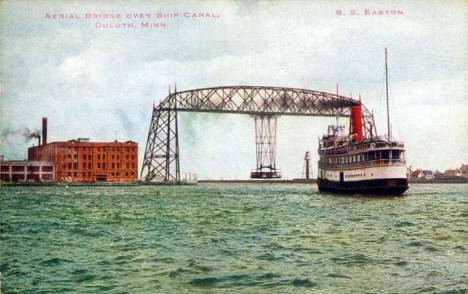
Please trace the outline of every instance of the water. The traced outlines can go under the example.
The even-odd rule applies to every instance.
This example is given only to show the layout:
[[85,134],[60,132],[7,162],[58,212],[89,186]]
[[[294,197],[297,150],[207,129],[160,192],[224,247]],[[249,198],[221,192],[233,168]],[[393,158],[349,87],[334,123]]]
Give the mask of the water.
[[468,278],[468,185],[412,185],[406,197],[378,199],[330,196],[317,193],[315,185],[259,184],[200,184],[196,186],[164,187],[158,186],[114,187],[0,187],[1,254],[2,293],[466,293]]

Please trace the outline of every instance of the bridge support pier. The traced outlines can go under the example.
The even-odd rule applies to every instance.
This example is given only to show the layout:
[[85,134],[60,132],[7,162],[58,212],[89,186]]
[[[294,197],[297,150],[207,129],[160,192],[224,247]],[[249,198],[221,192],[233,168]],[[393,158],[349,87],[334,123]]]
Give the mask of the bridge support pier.
[[276,146],[277,124],[277,116],[269,115],[254,116],[255,122],[256,146],[256,167],[255,171],[252,171],[250,177],[253,178],[281,178],[280,170],[276,168]]
[[178,133],[177,103],[174,95],[170,95],[169,98],[162,103],[157,107],[153,107],[153,112],[145,150],[145,154],[143,160],[141,174],[146,175],[143,180],[146,182],[155,181],[153,182],[176,183],[180,183],[180,173],[179,152]]

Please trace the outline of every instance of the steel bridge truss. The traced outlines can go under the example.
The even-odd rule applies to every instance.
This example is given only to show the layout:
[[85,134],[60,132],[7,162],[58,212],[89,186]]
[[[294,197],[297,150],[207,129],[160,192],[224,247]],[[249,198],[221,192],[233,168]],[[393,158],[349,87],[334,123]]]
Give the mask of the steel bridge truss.
[[369,138],[377,135],[373,116],[359,100],[334,94],[305,89],[252,86],[235,86],[233,87],[221,87],[197,89],[171,93],[156,106],[154,105],[141,172],[141,177],[147,182],[180,182],[180,171],[177,115],[178,111],[193,112],[204,112],[248,114],[257,117],[270,117],[283,115],[344,117],[350,117],[349,107],[355,105],[362,105],[363,133],[363,138]]

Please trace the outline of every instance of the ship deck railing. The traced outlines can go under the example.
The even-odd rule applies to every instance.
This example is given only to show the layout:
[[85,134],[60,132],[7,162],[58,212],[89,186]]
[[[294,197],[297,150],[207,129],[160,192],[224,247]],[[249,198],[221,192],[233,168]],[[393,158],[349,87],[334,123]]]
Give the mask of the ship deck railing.
[[355,145],[348,145],[333,147],[329,147],[325,149],[320,150],[319,153],[325,155],[335,155],[351,153],[358,153],[362,151],[373,151],[384,150],[392,148],[404,149],[404,142],[392,142],[389,145],[388,142],[376,142],[374,147],[371,147],[372,143],[368,143]]
[[370,160],[358,162],[348,163],[338,164],[334,164],[322,162],[319,162],[319,168],[345,169],[360,168],[366,167],[385,166],[398,165],[398,166],[402,165],[406,165],[406,160],[400,159],[379,159],[375,160]]

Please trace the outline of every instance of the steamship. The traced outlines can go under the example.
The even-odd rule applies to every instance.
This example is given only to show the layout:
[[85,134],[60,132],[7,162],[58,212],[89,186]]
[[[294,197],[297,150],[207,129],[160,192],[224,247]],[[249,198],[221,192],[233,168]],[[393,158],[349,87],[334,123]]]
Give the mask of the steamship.
[[344,126],[335,125],[329,126],[327,134],[320,139],[318,152],[319,156],[317,183],[320,192],[359,193],[369,193],[377,195],[400,195],[408,189],[408,179],[404,143],[391,139],[388,104],[388,88],[387,51],[385,50],[386,87],[387,107],[387,119],[388,135],[385,137],[373,136],[372,131],[363,136],[362,104],[350,105],[350,126],[348,135],[343,135]]

